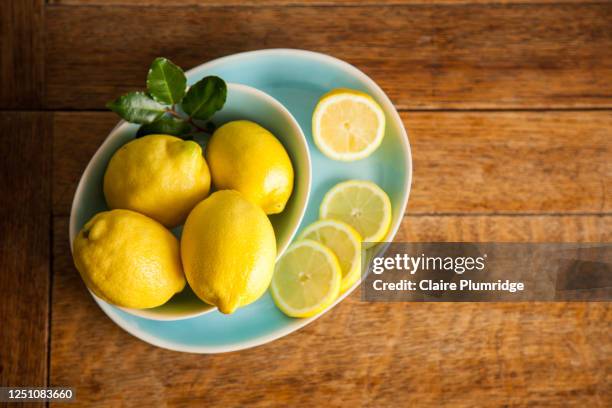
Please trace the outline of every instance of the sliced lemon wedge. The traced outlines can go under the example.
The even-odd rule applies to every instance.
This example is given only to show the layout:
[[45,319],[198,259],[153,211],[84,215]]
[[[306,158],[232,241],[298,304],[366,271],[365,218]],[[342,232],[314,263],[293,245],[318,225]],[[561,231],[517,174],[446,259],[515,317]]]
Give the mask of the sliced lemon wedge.
[[344,161],[352,161],[365,158],[372,154],[380,145],[383,139],[385,130],[385,115],[383,110],[377,102],[369,95],[359,91],[347,89],[336,89],[324,95],[319,101],[313,113],[312,126],[314,141],[323,154],[332,159]]
[[366,248],[384,239],[389,229],[392,215],[392,209],[389,197],[379,186],[372,182],[359,180],[350,180],[337,184],[328,191],[324,197],[320,209],[320,219],[334,219],[342,221],[353,227],[361,236]]
[[361,252],[361,237],[357,231],[349,225],[341,221],[333,220],[319,220],[306,227],[304,231],[300,234],[300,239],[310,239],[320,243],[331,249],[336,256],[341,267],[342,277],[340,291],[343,292],[352,286],[360,278]]
[[319,313],[332,304],[339,294],[342,275],[341,269],[335,254],[328,248],[318,242],[311,240],[300,240],[291,245],[277,262],[270,288],[270,292],[275,303],[282,312],[291,317],[310,317]]

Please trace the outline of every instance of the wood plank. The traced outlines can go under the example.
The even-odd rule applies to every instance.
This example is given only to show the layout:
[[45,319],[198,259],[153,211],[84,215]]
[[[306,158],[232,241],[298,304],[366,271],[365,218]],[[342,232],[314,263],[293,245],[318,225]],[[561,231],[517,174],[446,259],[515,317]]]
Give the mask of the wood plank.
[[334,6],[338,5],[345,6],[360,6],[369,5],[376,6],[385,5],[430,4],[450,4],[454,5],[467,4],[500,4],[533,3],[583,3],[592,2],[592,0],[48,0],[50,5],[84,6],[132,5],[145,6],[154,6],[158,5],[171,6],[256,6],[266,5],[285,6]]
[[590,215],[586,216],[564,215],[494,216],[476,215],[454,216],[436,216],[406,215],[394,241],[403,242],[612,242],[612,215]]
[[[44,21],[44,0],[24,0],[20,1],[5,1],[0,8],[0,85],[0,109],[31,109],[41,107],[43,102],[44,88],[44,33],[43,29]],[[18,86],[8,86],[8,84],[18,84]]]
[[[609,406],[612,402],[608,369],[612,361],[611,337],[612,309],[607,303],[454,304],[450,303],[364,303],[357,292],[319,320],[296,333],[255,349],[219,355],[195,355],[172,352],[148,345],[128,335],[106,318],[89,296],[71,261],[68,242],[68,223],[66,218],[56,218],[54,224],[54,271],[51,376],[52,384],[69,384],[76,387],[78,404],[90,406],[169,406],[193,404],[213,404],[221,406],[397,406],[398,400],[404,405],[469,407],[481,405],[484,400],[488,406]],[[611,241],[612,237],[612,216],[477,216],[451,217],[407,216],[399,238],[420,240],[529,241]]]
[[409,204],[409,213],[449,212],[570,213],[607,213],[612,211],[612,192],[608,185],[612,179],[612,144],[612,112],[519,112],[473,113],[452,112],[448,113],[408,113],[403,116],[413,149],[414,181]]
[[612,107],[612,52],[612,2],[583,4],[433,5],[283,7],[279,6],[239,7],[148,7],[145,11],[123,6],[91,7],[50,6],[47,10],[48,45],[46,54],[48,66],[47,108],[79,109],[102,108],[107,101],[128,90],[142,88],[147,68],[154,57],[164,55],[187,68],[214,58],[246,50],[281,47],[302,48],[332,54],[361,68],[382,86],[399,108],[429,109],[448,108],[523,108]]
[[[612,173],[611,155],[612,123],[612,112],[605,111],[587,112],[443,112],[401,112],[410,139],[414,162],[414,179],[408,209],[408,213],[554,213],[563,212],[586,213],[608,213],[612,211],[612,191],[608,186]],[[111,113],[84,113],[66,112],[55,114],[54,129],[55,137],[54,158],[53,207],[55,215],[68,215],[71,203],[80,175],[91,157],[118,119]]]
[[47,379],[47,352],[50,282],[50,241],[51,221],[50,217],[51,141],[51,115],[44,113],[14,113],[0,112],[0,150],[2,154],[0,167],[0,239],[0,386],[45,386]]

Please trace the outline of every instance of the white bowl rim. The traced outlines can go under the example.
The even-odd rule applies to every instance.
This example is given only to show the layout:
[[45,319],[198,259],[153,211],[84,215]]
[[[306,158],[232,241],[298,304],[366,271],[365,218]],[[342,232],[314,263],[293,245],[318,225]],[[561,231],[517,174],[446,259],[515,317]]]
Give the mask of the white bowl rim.
[[[306,158],[306,167],[300,171],[306,170],[306,182],[304,187],[306,191],[302,200],[299,204],[298,214],[296,218],[297,222],[292,226],[286,242],[278,249],[277,258],[281,256],[293,239],[303,219],[309,200],[312,181],[312,164],[307,141],[303,131],[294,117],[285,106],[275,98],[263,91],[247,85],[227,82],[228,91],[238,90],[244,93],[249,93],[273,107],[285,117],[300,141],[299,146],[299,154]],[[106,145],[117,131],[131,124],[122,119],[117,124],[109,133],[89,161],[79,180],[71,205],[69,227],[70,250],[72,255],[73,247],[73,242],[78,232],[75,216],[76,203],[81,202],[84,188],[84,180],[89,178],[94,163]],[[157,315],[149,309],[137,309],[122,307],[110,304],[97,296],[88,288],[88,290],[99,305],[103,303],[120,309],[125,312],[135,316],[151,320],[162,321],[173,321],[189,319],[213,312],[218,309],[214,306],[197,312],[161,315]],[[190,73],[193,69],[186,72],[186,75]]]
[[[237,53],[215,59],[192,68],[188,73],[196,72],[204,69],[209,70],[219,64],[234,60],[260,55],[279,55],[301,57],[307,57],[333,65],[346,72],[353,75],[367,85],[375,98],[398,126],[402,136],[400,141],[404,154],[407,159],[405,169],[407,176],[407,187],[402,198],[402,205],[398,212],[399,216],[393,220],[386,238],[393,237],[397,234],[406,209],[411,189],[412,179],[412,156],[408,136],[398,112],[388,97],[375,81],[356,67],[338,58],[325,54],[308,50],[285,48],[271,48]],[[283,337],[304,327],[325,314],[353,292],[361,283],[361,278],[331,305],[318,315],[309,318],[297,319],[291,324],[271,333],[241,342],[216,346],[192,346],[161,339],[150,334],[136,325],[130,324],[114,313],[110,306],[104,302],[94,298],[112,321],[127,332],[145,342],[168,350],[200,354],[215,354],[242,350],[259,346]]]

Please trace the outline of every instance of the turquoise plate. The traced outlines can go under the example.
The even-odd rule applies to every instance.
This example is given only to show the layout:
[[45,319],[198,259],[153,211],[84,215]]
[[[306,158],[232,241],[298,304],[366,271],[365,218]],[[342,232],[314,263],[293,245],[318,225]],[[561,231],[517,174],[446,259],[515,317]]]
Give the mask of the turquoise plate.
[[[409,142],[400,117],[389,99],[373,80],[348,63],[326,55],[302,50],[270,49],[237,54],[211,61],[190,70],[187,74],[190,85],[207,75],[218,75],[228,82],[240,83],[260,89],[280,101],[295,117],[307,137],[312,161],[312,188],[307,208],[300,229],[317,219],[320,202],[326,191],[338,182],[348,179],[371,180],[381,186],[389,195],[393,206],[392,225],[386,240],[392,240],[400,225],[407,203],[411,184],[412,166]],[[197,353],[219,353],[249,348],[269,342],[289,334],[310,323],[340,302],[358,286],[358,282],[325,311],[313,318],[295,319],[287,317],[277,309],[268,293],[256,302],[230,315],[223,315],[217,311],[189,319],[174,321],[156,321],[134,316],[104,302],[98,301],[99,306],[118,325],[131,334],[153,345],[177,351]],[[374,97],[385,110],[387,123],[385,137],[379,149],[367,159],[350,163],[332,161],[321,154],[312,141],[311,116],[318,99],[329,90],[342,87],[362,90]]]

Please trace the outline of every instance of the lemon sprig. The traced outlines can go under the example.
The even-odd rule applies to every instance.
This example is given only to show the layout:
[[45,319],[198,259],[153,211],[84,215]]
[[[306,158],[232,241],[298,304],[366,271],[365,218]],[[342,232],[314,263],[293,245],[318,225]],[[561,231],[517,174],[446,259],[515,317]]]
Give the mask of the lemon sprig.
[[186,76],[181,68],[165,58],[160,57],[153,61],[147,75],[147,92],[138,91],[125,94],[107,104],[107,107],[128,122],[135,123],[143,125],[138,129],[137,137],[159,133],[189,138],[198,133],[211,134],[214,130],[214,124],[209,121],[213,114],[222,108],[225,103],[227,95],[227,86],[224,80],[216,76],[209,76],[205,77],[188,88]]

